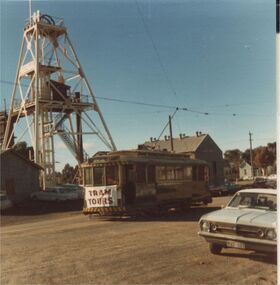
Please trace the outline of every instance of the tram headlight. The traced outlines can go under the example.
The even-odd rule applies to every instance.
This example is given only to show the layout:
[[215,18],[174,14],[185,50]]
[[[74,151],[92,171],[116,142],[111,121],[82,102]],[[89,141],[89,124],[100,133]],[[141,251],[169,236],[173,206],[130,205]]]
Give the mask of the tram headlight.
[[210,230],[210,223],[207,221],[202,221],[200,226],[202,231],[209,232]]

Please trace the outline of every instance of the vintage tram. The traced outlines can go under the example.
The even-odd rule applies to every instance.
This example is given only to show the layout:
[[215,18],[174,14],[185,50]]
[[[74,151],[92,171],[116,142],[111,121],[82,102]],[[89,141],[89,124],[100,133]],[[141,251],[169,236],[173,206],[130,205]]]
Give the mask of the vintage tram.
[[208,187],[209,168],[207,162],[195,159],[191,159],[183,154],[177,154],[164,151],[140,150],[127,150],[123,151],[101,152],[96,153],[92,158],[82,164],[83,185],[85,189],[83,214],[125,214],[157,213],[172,209],[185,208],[195,203],[202,203],[206,204],[212,202],[211,196]]

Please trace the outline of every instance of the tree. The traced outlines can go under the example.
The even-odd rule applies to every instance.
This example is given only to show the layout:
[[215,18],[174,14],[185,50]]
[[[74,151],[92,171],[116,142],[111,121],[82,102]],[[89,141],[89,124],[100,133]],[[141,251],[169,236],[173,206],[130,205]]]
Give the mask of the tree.
[[58,185],[62,183],[62,174],[61,173],[56,171],[55,174],[56,184]]
[[230,162],[239,163],[241,159],[241,151],[239,149],[235,149],[233,150],[227,150],[224,154],[225,161],[226,160]]
[[228,166],[230,176],[233,176],[231,175],[238,177],[239,170],[239,166],[241,161],[241,151],[238,149],[235,149],[231,150],[227,150],[224,154],[224,158],[225,164],[223,164]]
[[26,142],[24,141],[20,142],[17,142],[19,143],[15,144],[13,148],[15,152],[16,152],[22,156],[23,157],[27,159],[32,159],[33,155],[34,154],[33,149],[32,147],[28,147]]
[[[276,142],[268,143],[266,147],[263,146],[252,149],[252,153],[253,167],[257,167],[262,169],[263,175],[267,175],[267,167],[271,165],[276,172]],[[231,173],[239,173],[239,166],[242,161],[246,161],[247,163],[251,164],[250,153],[250,149],[246,149],[243,153],[238,149],[229,150],[225,151],[224,155],[224,159],[225,165],[229,170],[230,168]]]
[[270,151],[269,151],[268,147],[260,147],[256,149],[256,155],[254,161],[255,165],[260,168],[262,168],[263,174],[263,175],[267,175],[267,168],[269,165],[273,165],[273,163],[275,160],[275,158],[272,152]]
[[267,146],[268,151],[273,155],[274,159],[274,165],[276,161],[276,153],[277,151],[276,146],[276,142],[272,142],[274,143],[268,143]]
[[75,169],[67,163],[64,167],[62,171],[62,182],[65,183],[72,183],[73,180],[75,176]]

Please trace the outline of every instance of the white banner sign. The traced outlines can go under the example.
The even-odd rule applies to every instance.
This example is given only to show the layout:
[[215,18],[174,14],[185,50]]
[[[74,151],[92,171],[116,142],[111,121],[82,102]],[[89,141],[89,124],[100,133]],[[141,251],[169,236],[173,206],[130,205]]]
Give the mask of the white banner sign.
[[89,187],[85,187],[85,199],[87,204],[87,208],[100,207],[106,207],[117,206],[117,185],[114,185],[110,186]]

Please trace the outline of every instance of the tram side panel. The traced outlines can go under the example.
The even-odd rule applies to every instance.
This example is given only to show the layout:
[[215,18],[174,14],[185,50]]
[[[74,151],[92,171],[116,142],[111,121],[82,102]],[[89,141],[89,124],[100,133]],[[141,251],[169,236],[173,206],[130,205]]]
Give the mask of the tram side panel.
[[[206,204],[212,201],[210,194],[206,189],[206,182],[202,179],[198,182],[198,168],[190,167],[173,167],[149,165],[142,165],[132,165],[120,166],[116,171],[118,178],[114,177],[116,184],[110,185],[93,186],[93,178],[90,186],[85,186],[85,197],[84,214],[95,213],[106,214],[123,213],[135,210],[139,211],[148,209],[152,210],[156,210],[161,207],[177,207],[189,205],[198,202],[202,202]],[[106,185],[109,179],[105,177],[107,172],[105,165],[101,171],[100,166],[98,171],[103,173],[103,180]],[[89,171],[94,176],[93,169]],[[187,174],[184,177],[184,170]]]

